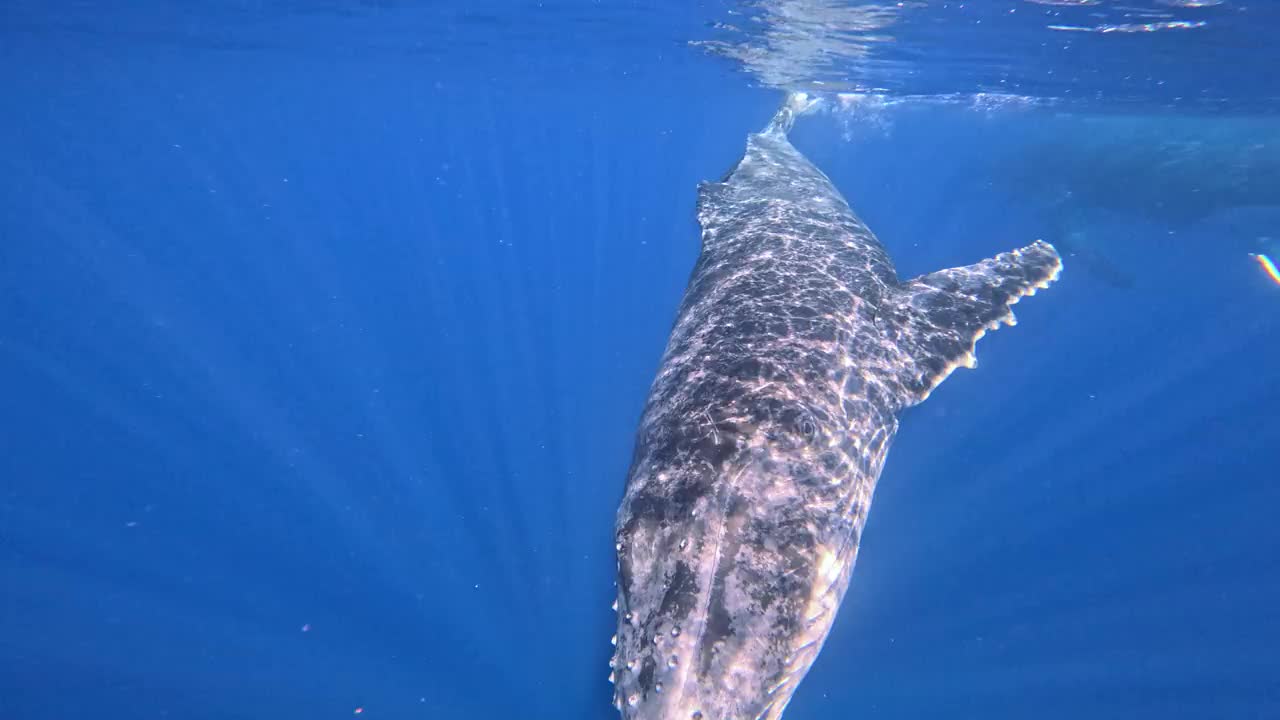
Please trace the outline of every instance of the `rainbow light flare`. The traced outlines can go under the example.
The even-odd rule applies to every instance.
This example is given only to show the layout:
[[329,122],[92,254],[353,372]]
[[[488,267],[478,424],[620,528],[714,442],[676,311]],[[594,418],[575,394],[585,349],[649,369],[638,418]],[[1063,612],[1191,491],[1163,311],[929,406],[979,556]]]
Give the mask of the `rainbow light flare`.
[[1258,253],[1250,255],[1255,258],[1266,273],[1277,285],[1280,285],[1280,271],[1272,260],[1265,254]]

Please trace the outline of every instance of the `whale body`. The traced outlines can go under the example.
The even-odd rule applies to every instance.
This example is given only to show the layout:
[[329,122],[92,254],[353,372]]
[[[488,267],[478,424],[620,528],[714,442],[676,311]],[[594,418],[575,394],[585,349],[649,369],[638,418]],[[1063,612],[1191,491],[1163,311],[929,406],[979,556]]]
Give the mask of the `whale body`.
[[642,416],[616,528],[618,622],[610,678],[615,684],[615,704],[627,720],[769,720],[778,718],[823,645],[848,586],[874,490],[902,411],[922,401],[955,367],[974,365],[974,344],[986,331],[1014,321],[1010,305],[1056,279],[1062,265],[1054,247],[1041,241],[976,263],[900,282],[888,254],[824,174],[793,147],[786,136],[805,100],[793,95],[763,132],[749,136],[745,155],[723,181],[700,185],[698,207],[703,245]]

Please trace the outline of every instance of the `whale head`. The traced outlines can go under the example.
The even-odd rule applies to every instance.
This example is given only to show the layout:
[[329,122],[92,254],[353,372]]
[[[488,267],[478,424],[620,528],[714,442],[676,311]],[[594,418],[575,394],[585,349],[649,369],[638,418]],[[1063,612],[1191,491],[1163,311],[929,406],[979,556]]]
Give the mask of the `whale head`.
[[842,494],[832,478],[850,478],[846,455],[832,442],[818,407],[791,411],[783,404],[776,413],[766,408],[759,419],[747,414],[669,433],[653,432],[639,447],[617,523],[618,580],[618,630],[610,677],[615,683],[615,703],[626,720],[766,720],[779,717],[824,641],[847,581],[857,537],[851,514],[839,512]]

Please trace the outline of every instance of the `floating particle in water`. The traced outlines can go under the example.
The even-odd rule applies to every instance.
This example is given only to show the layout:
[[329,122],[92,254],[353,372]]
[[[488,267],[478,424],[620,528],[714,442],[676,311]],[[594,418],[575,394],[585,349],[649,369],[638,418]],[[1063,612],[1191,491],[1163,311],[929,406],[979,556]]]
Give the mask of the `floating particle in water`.
[[353,712],[353,714],[358,715],[363,713],[364,711],[363,707],[356,707]]
[[1280,270],[1269,256],[1259,253],[1251,253],[1251,255],[1259,264],[1272,281],[1280,286]]
[[301,632],[305,633],[310,631],[312,626],[308,623],[301,625]]

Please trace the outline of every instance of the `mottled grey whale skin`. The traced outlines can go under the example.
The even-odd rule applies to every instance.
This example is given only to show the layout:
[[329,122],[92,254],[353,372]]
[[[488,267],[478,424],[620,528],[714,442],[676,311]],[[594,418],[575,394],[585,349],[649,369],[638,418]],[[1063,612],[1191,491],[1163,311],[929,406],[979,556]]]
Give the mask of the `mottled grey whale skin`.
[[764,132],[750,136],[745,155],[724,182],[701,185],[698,210],[703,244],[641,421],[625,492],[617,517],[618,625],[611,673],[617,706],[625,720],[750,720],[778,718],[820,650],[849,582],[873,491],[902,410],[921,401],[958,365],[972,365],[974,343],[987,330],[1014,321],[1009,305],[1055,279],[1062,265],[1053,247],[1041,242],[976,263],[900,282],[886,251],[827,179],[792,146],[786,136],[801,101],[791,98]]

